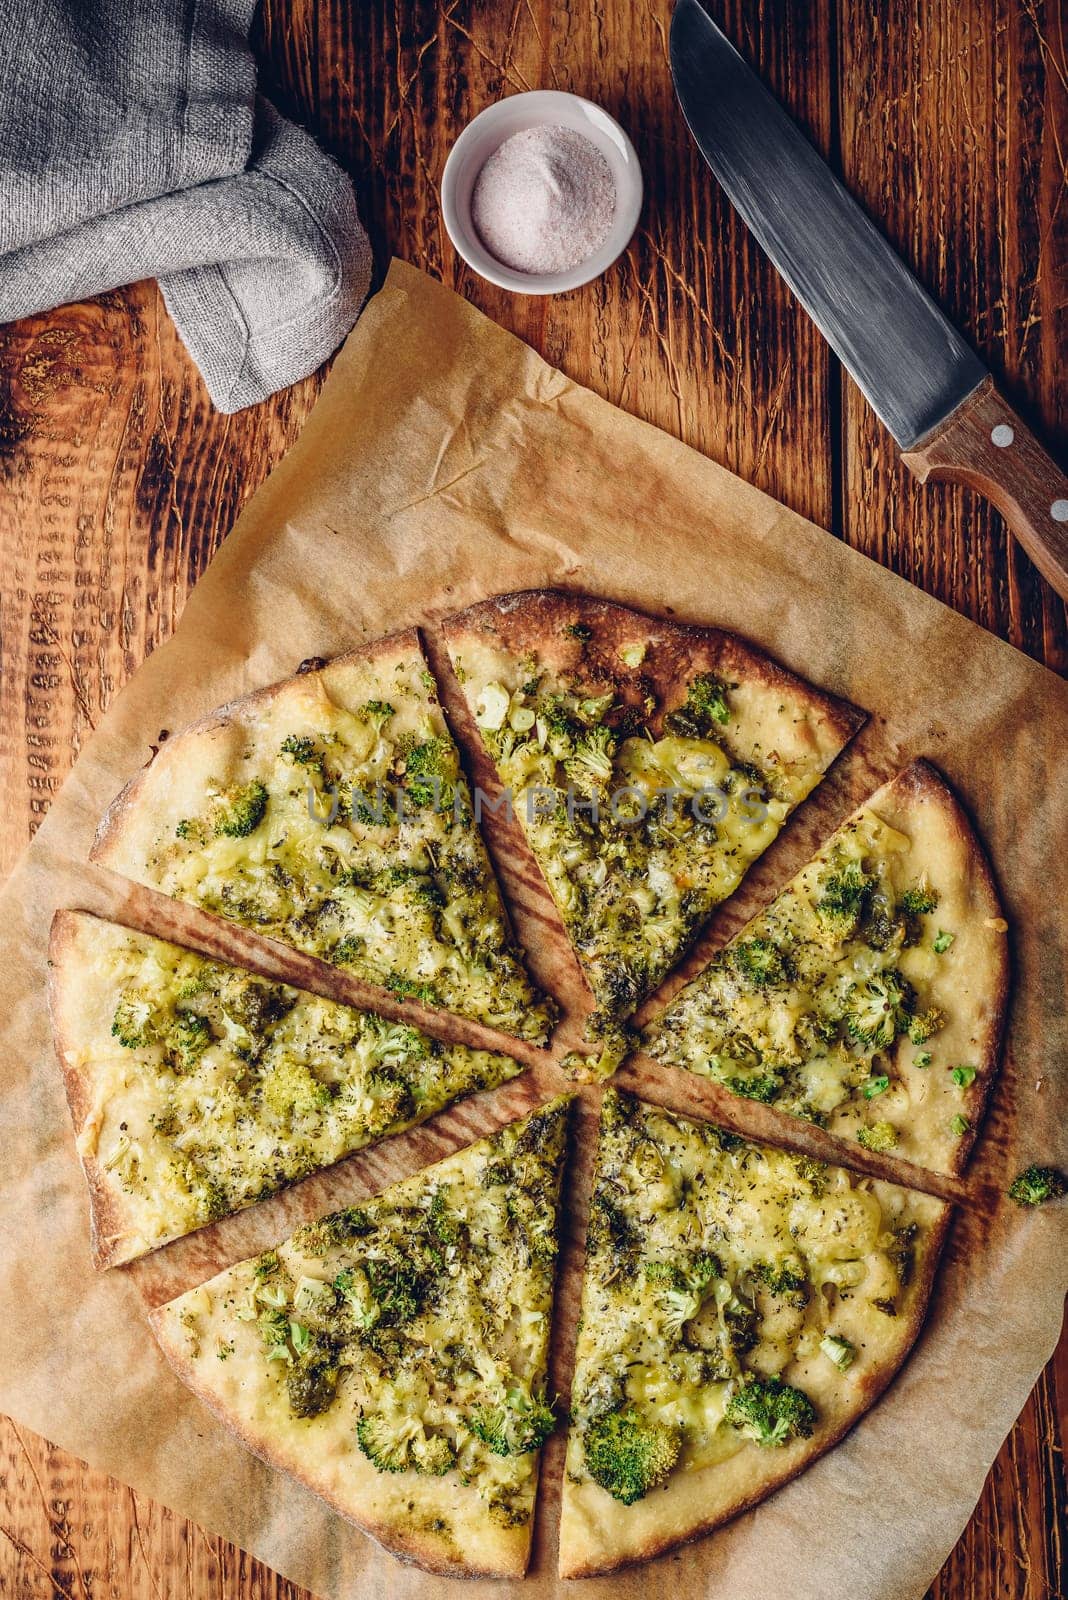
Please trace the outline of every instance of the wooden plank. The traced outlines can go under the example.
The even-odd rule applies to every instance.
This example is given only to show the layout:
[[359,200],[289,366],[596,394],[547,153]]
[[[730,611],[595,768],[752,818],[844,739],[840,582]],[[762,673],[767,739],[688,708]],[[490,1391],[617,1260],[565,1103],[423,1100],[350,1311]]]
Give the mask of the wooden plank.
[[[1063,13],[1033,0],[839,0],[838,116],[843,177],[993,370],[1029,421],[1064,461],[1068,414],[1062,359],[1068,336],[1068,167],[1068,84]],[[963,489],[919,485],[899,462],[895,445],[848,378],[841,378],[842,532],[846,540],[1059,671],[1068,666],[1066,606],[1036,572],[990,507]],[[996,1460],[974,1515],[931,1592],[932,1600],[998,1596],[1037,1600],[1065,1592],[1068,1563],[1063,1541],[1066,1501],[1063,1461],[1068,1413],[1068,1334]]]
[[[517,0],[482,6],[445,0],[265,0],[257,37],[265,90],[316,134],[355,177],[382,271],[391,250],[437,273],[583,383],[681,437],[1051,663],[1064,663],[1064,610],[1008,546],[996,518],[961,494],[915,486],[856,394],[838,386],[822,342],[738,223],[696,154],[671,94],[666,58],[668,0],[634,8],[627,0]],[[123,681],[172,628],[189,590],[245,500],[295,436],[319,386],[317,377],[233,420],[215,416],[151,284],[0,330],[0,798],[8,824],[0,835],[0,872],[34,829],[84,737]],[[1054,6],[1028,0],[725,0],[716,14],[824,152],[841,153],[847,176],[1053,443],[1064,442],[1067,398],[1056,389],[1065,310],[1065,52]],[[636,140],[651,195],[631,251],[601,283],[559,300],[513,299],[485,285],[456,260],[442,229],[436,187],[450,144],[469,116],[491,99],[533,86],[584,92],[616,112]],[[0,1418],[0,1597],[273,1600],[311,1600],[252,1559]],[[932,1592],[940,1600],[1044,1600],[1068,1589],[1059,1525],[1064,1519],[1063,1418],[1068,1411],[1068,1338],[997,1459],[976,1514]]]
[[[1005,386],[1006,393],[1064,464],[1068,425],[1068,392],[1062,378],[1068,333],[1068,71],[1063,11],[1029,0],[839,0],[839,112],[841,156],[846,181]],[[894,443],[849,380],[843,380],[842,419],[844,534],[848,541],[1059,671],[1068,667],[1066,610],[986,503],[964,489],[919,485],[900,463]]]

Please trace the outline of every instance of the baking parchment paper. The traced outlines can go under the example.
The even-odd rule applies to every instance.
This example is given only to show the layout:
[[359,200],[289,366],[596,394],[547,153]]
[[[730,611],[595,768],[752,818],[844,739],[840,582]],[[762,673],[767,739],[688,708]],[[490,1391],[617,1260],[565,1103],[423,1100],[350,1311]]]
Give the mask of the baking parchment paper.
[[[289,674],[297,664],[507,589],[558,583],[647,609],[739,630],[801,675],[869,710],[871,722],[716,923],[721,937],[770,894],[827,831],[882,778],[916,754],[933,759],[968,805],[991,854],[1012,931],[1013,999],[1005,1062],[971,1172],[999,1190],[1030,1159],[1068,1165],[1068,1043],[1064,914],[1068,893],[1068,691],[1052,674],[695,452],[580,388],[459,298],[413,268],[396,262],[345,346],[299,441],[250,504],[190,598],[177,632],[136,674],[91,740],[0,900],[0,945],[6,1013],[0,1075],[5,1137],[0,1152],[0,1315],[4,1332],[0,1408],[53,1441],[246,1549],[326,1599],[376,1592],[438,1600],[458,1585],[401,1566],[303,1490],[250,1457],[173,1378],[143,1321],[144,1299],[158,1298],[171,1252],[137,1268],[96,1275],[88,1263],[86,1203],[44,1008],[47,932],[55,906],[116,907],[115,895],[84,865],[98,815],[159,737],[234,695]],[[924,1335],[892,1390],[842,1445],[754,1512],[680,1552],[613,1578],[563,1585],[553,1577],[552,1492],[540,1517],[530,1595],[704,1596],[711,1600],[850,1595],[895,1600],[921,1595],[964,1527],[997,1450],[1056,1344],[1068,1256],[1068,1208],[1026,1213],[1004,1203],[958,1213]],[[364,1192],[480,1131],[474,1102],[435,1131],[357,1159],[185,1242],[179,1276],[190,1281],[285,1234],[299,1219]],[[517,920],[543,975],[553,967],[521,905]],[[480,1582],[472,1590],[502,1597],[510,1585]]]

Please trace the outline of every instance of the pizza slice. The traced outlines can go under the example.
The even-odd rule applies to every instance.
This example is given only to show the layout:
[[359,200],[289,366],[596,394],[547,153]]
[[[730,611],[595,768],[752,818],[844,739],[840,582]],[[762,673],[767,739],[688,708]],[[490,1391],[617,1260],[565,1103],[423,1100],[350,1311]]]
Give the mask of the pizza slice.
[[98,833],[92,858],[140,882],[243,924],[373,982],[541,1044],[551,1031],[555,1008],[537,994],[523,966],[472,811],[470,796],[415,629],[310,668],[285,682],[233,702],[163,742],[153,759],[110,806]]
[[604,1098],[590,1215],[561,1513],[560,1572],[565,1579],[597,1574],[658,1553],[724,1522],[782,1485],[840,1439],[886,1388],[918,1334],[949,1219],[949,1207],[929,1197],[766,1147],[608,1090]]
[[435,1042],[416,1030],[264,979],[86,914],[60,911],[53,921],[50,954],[50,1000],[55,1040],[90,1195],[93,1261],[100,1268],[128,1260],[247,1205],[381,1138],[418,1123],[464,1095],[511,1079],[523,1069],[508,1057]]
[[303,1227],[275,1251],[238,1265],[152,1313],[153,1330],[178,1373],[267,1464],[286,1470],[394,1553],[429,1569],[458,1576],[521,1576],[527,1567],[540,1446],[556,1424],[545,1390],[560,1181],[569,1105],[565,1097],[368,1200]]
[[550,591],[535,591],[492,598],[445,621],[450,656],[489,755],[556,905],[596,1002],[586,1037],[606,1043],[597,1071],[611,1071],[626,1048],[624,1021],[675,965],[713,909],[737,888],[750,864],[766,849],[860,724],[860,714],[803,683],[730,634],[658,620],[599,600]]
[[932,767],[918,761],[870,797],[769,906],[741,930],[647,1030],[646,1047],[654,1058],[713,1078],[733,1090],[818,1122],[872,1150],[891,1152],[936,1170],[959,1173],[966,1162],[996,1069],[1008,983],[1007,929],[983,852],[961,807]]

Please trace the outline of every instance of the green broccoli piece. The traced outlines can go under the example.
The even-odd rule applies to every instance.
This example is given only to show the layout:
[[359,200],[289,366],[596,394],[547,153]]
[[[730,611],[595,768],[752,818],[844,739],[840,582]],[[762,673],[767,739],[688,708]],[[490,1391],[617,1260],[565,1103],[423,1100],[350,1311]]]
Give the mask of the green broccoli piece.
[[731,1396],[725,1409],[725,1419],[746,1436],[763,1446],[783,1446],[795,1437],[811,1437],[817,1419],[815,1409],[808,1397],[800,1390],[784,1383],[778,1378],[752,1378]]
[[294,1416],[304,1418],[318,1415],[329,1409],[336,1395],[339,1375],[338,1367],[329,1360],[316,1360],[290,1371],[287,1380],[287,1389],[290,1408]]
[[879,1120],[872,1124],[859,1127],[856,1137],[859,1143],[866,1149],[881,1153],[889,1153],[895,1149],[898,1143],[898,1130],[888,1120]]
[[383,723],[395,714],[395,709],[390,703],[379,700],[369,700],[363,707],[365,714],[379,723]]
[[393,1473],[409,1470],[428,1476],[441,1476],[455,1465],[455,1455],[447,1439],[440,1435],[427,1435],[414,1419],[395,1420],[373,1414],[361,1417],[356,1428],[357,1443],[362,1452],[379,1471]]
[[[413,999],[430,1006],[438,1004],[436,992],[431,985],[419,983],[398,973],[390,973],[385,980],[385,987],[399,999]],[[336,961],[337,951],[335,951],[334,961]]]
[[556,1419],[551,1407],[544,1399],[528,1397],[520,1391],[512,1391],[501,1404],[476,1409],[468,1419],[468,1428],[498,1456],[507,1456],[523,1454],[539,1449],[556,1427]]
[[111,1033],[125,1049],[146,1049],[154,1041],[153,1008],[149,1002],[133,994],[121,996],[116,1008],[111,1027]]
[[804,1306],[809,1299],[808,1276],[803,1263],[796,1256],[774,1263],[762,1261],[753,1264],[753,1273],[772,1293],[784,1297],[795,1306]]
[[1068,1190],[1068,1179],[1056,1168],[1032,1164],[1021,1172],[1012,1182],[1007,1192],[1010,1198],[1018,1205],[1032,1207],[1061,1198]]
[[436,737],[412,746],[405,754],[405,793],[415,806],[425,808],[446,809],[452,805],[454,791],[450,780],[454,772],[452,747],[444,738]]
[[864,915],[876,883],[875,879],[864,872],[860,862],[846,861],[839,871],[831,874],[824,882],[821,895],[815,905],[816,914],[826,931],[842,943],[855,933]]
[[179,821],[175,830],[176,837],[192,843],[203,844],[207,842],[207,834],[203,822],[197,819],[186,818]]
[[405,1261],[394,1259],[371,1258],[364,1263],[364,1269],[373,1299],[378,1310],[377,1323],[386,1326],[401,1326],[411,1321],[419,1311],[423,1295],[424,1287],[420,1274]]
[[940,901],[937,891],[925,888],[912,887],[904,891],[900,903],[900,911],[907,916],[913,916],[926,914],[934,910]]
[[716,727],[728,725],[731,715],[727,699],[727,687],[714,673],[703,673],[694,678],[688,687],[684,703],[664,718],[666,731],[685,738],[702,739],[708,737]]
[[831,1334],[826,1334],[820,1342],[820,1351],[841,1371],[846,1371],[852,1364],[856,1357],[856,1349],[848,1340]]
[[584,1441],[585,1463],[591,1477],[621,1503],[629,1506],[666,1482],[678,1457],[681,1441],[679,1432],[660,1423],[644,1420],[633,1407],[612,1411],[593,1422],[586,1430]]
[[462,1225],[456,1215],[450,1207],[444,1191],[439,1189],[435,1191],[428,1214],[428,1222],[431,1231],[438,1240],[447,1247],[459,1244],[462,1236]]
[[908,1034],[911,1043],[919,1045],[925,1043],[932,1035],[942,1027],[945,1021],[945,1012],[936,1007],[931,1007],[925,1012],[912,1016],[909,1023]]
[[182,1012],[177,1014],[166,1033],[163,1042],[169,1058],[181,1069],[188,1069],[196,1064],[212,1040],[212,1033],[207,1019],[193,1012]]
[[877,1050],[887,1048],[899,1033],[907,1031],[911,1019],[912,991],[906,980],[895,971],[889,970],[851,986],[846,999],[845,1022],[850,1037],[856,1042]]
[[941,954],[947,952],[955,941],[956,934],[945,930],[939,930],[933,942],[933,948],[936,953]]
[[734,1093],[769,1105],[775,1101],[783,1085],[782,1077],[774,1072],[747,1076],[733,1076],[725,1079],[726,1087]]
[[296,764],[321,770],[323,759],[314,739],[309,736],[299,735],[289,735],[283,741],[280,747],[281,753],[293,760]]
[[613,730],[601,725],[583,732],[575,742],[574,753],[565,759],[564,765],[566,773],[580,791],[587,795],[609,783],[612,777],[613,761],[617,745],[617,737]]
[[215,836],[241,838],[248,836],[259,826],[266,812],[268,801],[268,792],[262,781],[255,779],[247,784],[232,788],[217,798],[212,810],[212,826]]
[[754,986],[759,988],[786,983],[793,974],[790,960],[771,939],[756,937],[735,944],[731,950],[731,960],[736,972]]
[[672,1337],[678,1337],[685,1325],[699,1314],[710,1285],[720,1274],[720,1264],[716,1257],[707,1253],[701,1253],[685,1268],[672,1263],[650,1261],[645,1264],[645,1280],[664,1287],[659,1302],[664,1318],[665,1331]]
[[330,1102],[331,1094],[328,1086],[315,1077],[305,1062],[289,1056],[282,1056],[273,1062],[263,1081],[262,1094],[265,1105],[278,1117],[287,1118],[293,1115],[307,1115],[322,1109]]

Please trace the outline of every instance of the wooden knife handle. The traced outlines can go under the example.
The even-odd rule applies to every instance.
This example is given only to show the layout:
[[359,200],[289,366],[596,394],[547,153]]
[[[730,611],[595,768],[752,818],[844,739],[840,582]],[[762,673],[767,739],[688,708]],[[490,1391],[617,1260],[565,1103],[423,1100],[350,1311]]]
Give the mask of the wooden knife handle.
[[1037,567],[1062,598],[1068,599],[1068,481],[998,390],[990,377],[939,426],[901,457],[920,481],[957,480],[980,492],[996,506]]

